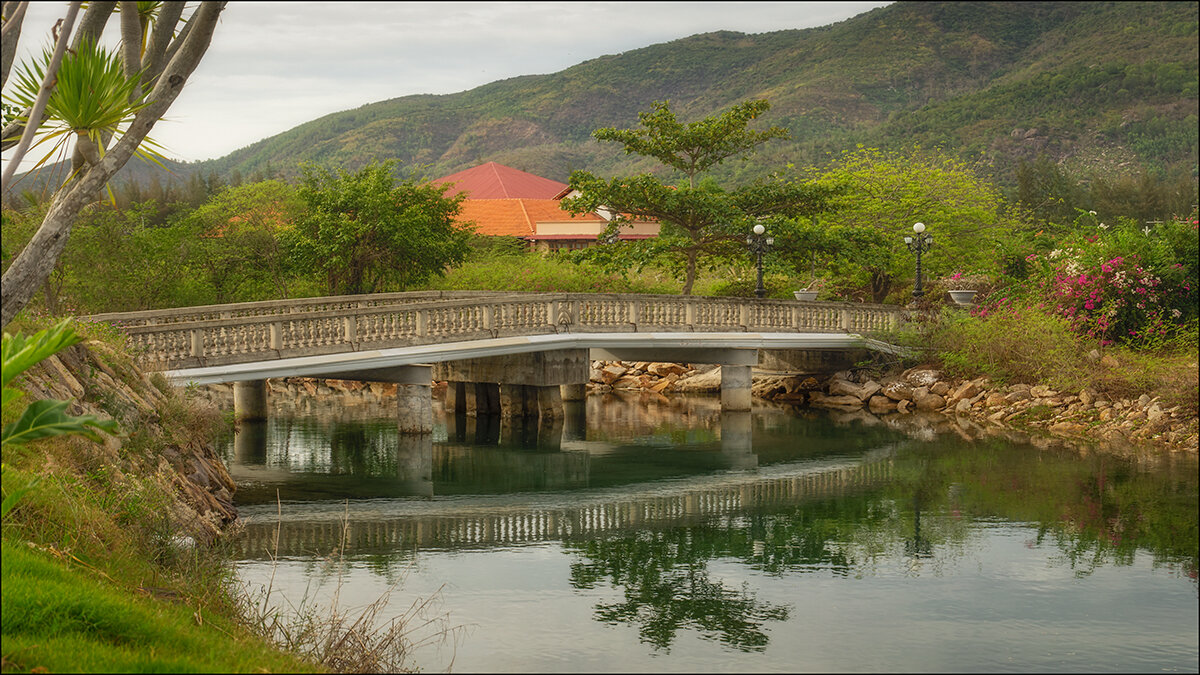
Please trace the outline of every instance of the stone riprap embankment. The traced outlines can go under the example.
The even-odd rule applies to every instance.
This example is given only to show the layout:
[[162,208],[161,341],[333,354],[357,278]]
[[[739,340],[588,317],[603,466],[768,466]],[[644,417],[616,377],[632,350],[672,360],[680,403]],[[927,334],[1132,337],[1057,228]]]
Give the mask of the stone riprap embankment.
[[[1196,451],[1198,442],[1196,413],[1178,405],[1166,406],[1157,398],[1144,395],[1136,399],[1107,400],[1095,391],[1062,392],[1038,385],[1018,384],[999,386],[983,378],[965,381],[946,378],[940,371],[924,366],[875,378],[864,371],[844,371],[825,378],[803,375],[755,373],[751,393],[758,398],[808,407],[845,411],[863,410],[878,416],[933,413],[970,419],[985,425],[1040,429],[1057,436],[1112,443],[1152,444],[1172,449]],[[597,361],[592,364],[590,388],[594,391],[638,389],[664,394],[670,392],[718,392],[720,385],[720,367],[646,362],[617,362]]]

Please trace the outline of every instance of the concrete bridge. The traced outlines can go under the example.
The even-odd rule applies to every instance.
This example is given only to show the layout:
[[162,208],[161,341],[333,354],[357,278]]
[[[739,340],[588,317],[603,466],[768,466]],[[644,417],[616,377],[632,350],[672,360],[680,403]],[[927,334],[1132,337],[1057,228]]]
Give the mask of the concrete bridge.
[[173,384],[234,382],[236,414],[244,418],[262,417],[266,410],[266,378],[305,376],[398,383],[399,426],[404,432],[427,433],[433,428],[429,386],[434,379],[448,381],[447,408],[458,413],[561,416],[562,400],[583,398],[592,358],[721,364],[721,403],[726,410],[750,410],[751,368],[762,363],[801,372],[838,369],[832,356],[896,349],[867,335],[896,328],[907,317],[901,307],[879,305],[628,294],[504,293],[480,291],[400,293],[288,300],[96,315],[82,320],[110,322],[128,334],[144,369],[162,371]]

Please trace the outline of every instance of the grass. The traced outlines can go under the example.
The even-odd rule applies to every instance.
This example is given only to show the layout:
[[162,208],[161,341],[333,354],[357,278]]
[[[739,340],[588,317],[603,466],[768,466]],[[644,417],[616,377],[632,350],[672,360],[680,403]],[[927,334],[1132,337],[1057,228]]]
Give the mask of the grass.
[[[124,431],[99,443],[77,436],[59,436],[3,448],[3,491],[5,496],[29,488],[0,524],[0,542],[3,546],[2,601],[3,671],[213,672],[314,671],[322,668],[281,650],[250,629],[239,612],[233,577],[220,545],[180,546],[195,514],[183,508],[170,475],[160,470],[164,450],[207,442],[214,428],[212,411],[192,405],[174,390],[164,391],[142,380],[124,348],[121,336],[93,327],[82,327],[92,349],[76,346],[59,355],[84,386],[84,399],[118,421]],[[52,319],[23,318],[7,326],[8,331],[33,332]],[[57,376],[37,365],[23,375],[23,388]],[[142,403],[102,383],[104,372],[112,372]],[[20,406],[6,406],[3,416],[6,423],[19,413]]]
[[1032,311],[997,314],[981,320],[956,310],[944,310],[927,321],[914,324],[899,339],[908,345],[921,348],[924,355],[937,361],[949,375],[961,378],[987,377],[998,384],[1026,383],[1043,385],[1074,394],[1087,388],[1112,400],[1136,398],[1144,394],[1160,399],[1164,407],[1180,406],[1195,416],[1200,410],[1200,369],[1197,362],[1198,331],[1196,321],[1181,327],[1176,335],[1149,348],[1136,349],[1125,346],[1104,346],[1072,333],[1066,319]]
[[314,672],[319,669],[268,645],[225,616],[188,601],[184,595],[174,602],[151,597],[153,592],[125,588],[98,569],[62,561],[70,555],[53,548],[41,549],[22,545],[6,536],[3,541],[3,672]]

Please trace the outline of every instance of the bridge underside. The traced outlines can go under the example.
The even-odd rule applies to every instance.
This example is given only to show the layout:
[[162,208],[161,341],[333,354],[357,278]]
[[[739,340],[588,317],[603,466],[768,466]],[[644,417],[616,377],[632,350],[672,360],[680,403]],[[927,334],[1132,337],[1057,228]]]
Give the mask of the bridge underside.
[[593,359],[659,361],[722,365],[721,394],[723,410],[750,411],[752,368],[812,373],[833,372],[850,366],[872,350],[895,352],[896,347],[851,334],[803,333],[760,334],[740,333],[684,334],[675,333],[629,333],[621,334],[562,334],[493,339],[295,358],[166,372],[167,378],[176,383],[203,383],[235,382],[235,412],[240,420],[266,417],[266,379],[303,376],[397,383],[398,425],[404,433],[429,433],[432,429],[431,381],[448,381],[446,409],[465,414],[496,414],[506,417],[562,418],[563,400],[582,400]]

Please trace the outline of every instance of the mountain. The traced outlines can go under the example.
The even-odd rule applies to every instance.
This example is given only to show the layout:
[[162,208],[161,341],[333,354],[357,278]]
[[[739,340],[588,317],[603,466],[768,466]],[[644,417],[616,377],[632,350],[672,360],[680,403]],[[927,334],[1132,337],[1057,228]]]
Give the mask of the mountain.
[[764,122],[790,128],[791,140],[768,143],[750,164],[732,163],[719,169],[725,178],[744,181],[781,164],[818,165],[832,154],[859,144],[889,148],[938,144],[988,163],[1003,182],[1018,161],[1042,154],[1087,166],[1136,167],[1197,175],[1198,75],[1197,2],[899,2],[826,27],[749,35],[722,30],[587,61],[557,73],[511,78],[452,95],[405,96],[327,115],[219,158],[185,165],[188,170],[222,175],[293,174],[301,160],[353,169],[375,160],[397,160],[402,172],[418,167],[430,178],[491,161],[564,182],[573,169],[586,169],[602,175],[658,169],[656,162],[626,155],[614,144],[600,144],[589,136],[596,127],[636,127],[638,113],[657,100],[669,100],[681,120],[694,120],[750,98],[766,98],[773,105]]

